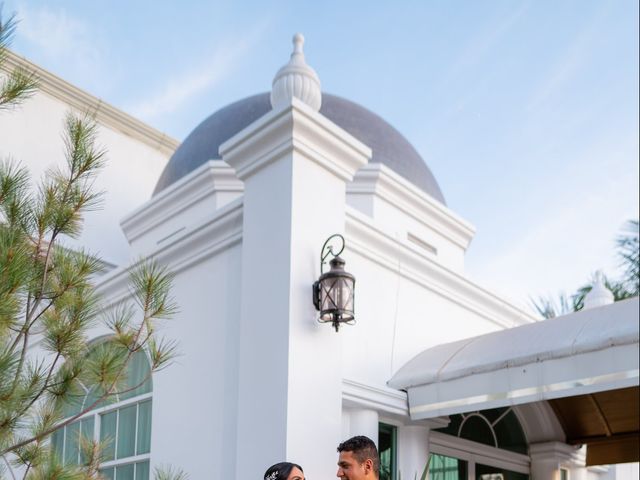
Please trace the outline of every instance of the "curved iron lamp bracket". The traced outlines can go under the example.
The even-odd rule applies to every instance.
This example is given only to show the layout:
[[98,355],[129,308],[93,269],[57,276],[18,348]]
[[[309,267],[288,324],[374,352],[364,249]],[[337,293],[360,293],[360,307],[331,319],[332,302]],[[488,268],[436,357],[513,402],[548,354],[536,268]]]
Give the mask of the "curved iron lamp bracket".
[[[332,234],[325,242],[321,250],[321,256],[320,260],[321,276],[324,272],[324,266],[327,262],[325,261],[330,254],[334,258],[340,255],[343,251],[345,247],[345,242],[344,237],[340,234]],[[337,245],[341,245],[339,249],[337,249]]]

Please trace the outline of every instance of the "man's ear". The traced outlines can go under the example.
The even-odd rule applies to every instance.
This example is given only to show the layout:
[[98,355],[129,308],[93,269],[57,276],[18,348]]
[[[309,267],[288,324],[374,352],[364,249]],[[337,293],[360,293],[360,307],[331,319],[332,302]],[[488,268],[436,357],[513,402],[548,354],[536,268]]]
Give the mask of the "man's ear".
[[373,473],[373,463],[372,459],[366,459],[364,463],[365,474],[368,475]]

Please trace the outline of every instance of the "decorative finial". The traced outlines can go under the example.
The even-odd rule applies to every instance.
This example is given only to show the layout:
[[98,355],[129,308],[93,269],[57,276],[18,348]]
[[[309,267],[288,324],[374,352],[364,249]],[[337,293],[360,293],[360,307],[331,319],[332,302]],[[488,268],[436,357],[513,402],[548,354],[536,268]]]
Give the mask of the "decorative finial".
[[280,69],[275,76],[272,84],[271,99],[271,104],[273,108],[290,103],[291,99],[295,97],[312,107],[314,110],[319,111],[321,104],[321,90],[319,77],[313,69],[306,64],[303,50],[304,40],[304,36],[297,32],[293,37],[293,50],[289,62]]
[[584,302],[584,309],[587,309],[602,306],[610,304],[614,302],[614,297],[611,291],[606,287],[603,273],[601,271],[597,271],[595,275],[594,282],[592,288],[585,297]]
[[300,33],[296,33],[293,38],[294,50],[292,55],[299,54],[303,54],[304,36]]

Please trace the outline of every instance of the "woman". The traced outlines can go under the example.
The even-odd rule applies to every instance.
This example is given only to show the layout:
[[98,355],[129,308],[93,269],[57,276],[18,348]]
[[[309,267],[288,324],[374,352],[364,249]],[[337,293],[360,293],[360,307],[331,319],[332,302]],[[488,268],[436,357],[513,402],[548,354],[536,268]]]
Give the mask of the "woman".
[[268,468],[264,475],[264,480],[305,480],[304,474],[302,469],[303,468],[296,464],[288,462],[280,462]]

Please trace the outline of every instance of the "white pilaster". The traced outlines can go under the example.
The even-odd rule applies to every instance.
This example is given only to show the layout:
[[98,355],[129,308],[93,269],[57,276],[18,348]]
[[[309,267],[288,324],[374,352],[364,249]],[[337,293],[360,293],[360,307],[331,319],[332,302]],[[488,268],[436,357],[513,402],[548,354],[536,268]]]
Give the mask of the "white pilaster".
[[531,478],[535,480],[560,480],[560,468],[571,470],[571,479],[577,478],[582,480],[580,468],[584,470],[584,463],[580,466],[578,464],[581,456],[579,451],[576,447],[559,442],[545,442],[530,445],[531,471]]
[[244,182],[241,308],[240,323],[237,455],[233,478],[246,479],[259,478],[270,464],[286,460],[300,463],[310,478],[331,478],[335,473],[336,447],[341,439],[341,337],[328,326],[318,324],[311,296],[312,283],[319,275],[320,247],[330,234],[344,232],[346,184],[371,155],[369,149],[295,97],[289,104],[269,113],[223,144],[220,149],[223,158]]
[[349,424],[350,436],[363,435],[371,439],[378,445],[379,418],[378,411],[371,409],[349,409]]
[[415,474],[419,479],[428,461],[429,455],[429,427],[412,425],[400,426],[397,431],[398,451],[398,470],[402,473],[402,478],[409,479],[413,479]]

